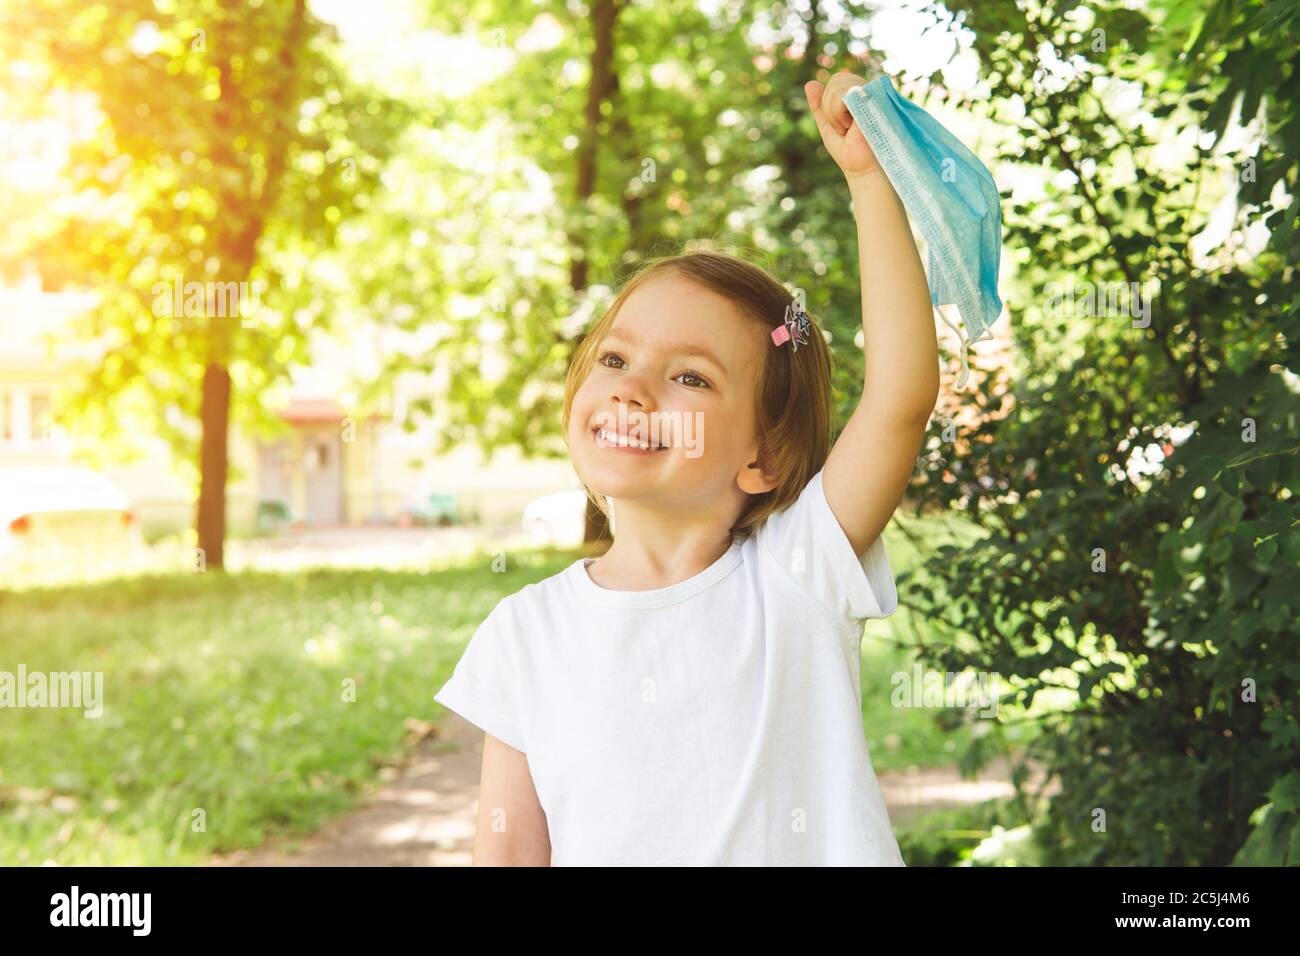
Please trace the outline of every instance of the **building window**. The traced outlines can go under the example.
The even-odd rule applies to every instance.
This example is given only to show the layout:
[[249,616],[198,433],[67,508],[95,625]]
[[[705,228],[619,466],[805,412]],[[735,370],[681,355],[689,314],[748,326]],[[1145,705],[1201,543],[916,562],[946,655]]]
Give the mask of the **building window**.
[[30,395],[30,419],[31,425],[30,434],[32,439],[36,441],[49,441],[53,439],[53,433],[54,425],[52,415],[52,405],[49,391],[33,391]]

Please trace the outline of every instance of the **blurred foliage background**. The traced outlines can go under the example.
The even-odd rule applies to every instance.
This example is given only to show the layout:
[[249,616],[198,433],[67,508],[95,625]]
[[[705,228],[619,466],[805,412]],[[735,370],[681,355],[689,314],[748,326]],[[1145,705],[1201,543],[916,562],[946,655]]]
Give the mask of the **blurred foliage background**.
[[[47,284],[101,294],[85,334],[112,334],[116,343],[64,414],[107,442],[140,427],[165,435],[199,477],[198,542],[221,568],[229,423],[268,415],[260,397],[304,356],[309,334],[399,334],[410,342],[364,383],[375,403],[393,376],[413,370],[441,383],[435,402],[453,418],[440,449],[464,442],[559,456],[563,371],[576,342],[640,259],[708,243],[750,255],[805,292],[810,310],[831,334],[840,421],[853,409],[862,372],[856,243],[847,194],[806,113],[801,84],[846,69],[869,79],[887,70],[905,94],[954,126],[992,170],[1003,193],[1007,349],[973,349],[971,390],[955,393],[952,343],[941,333],[946,382],[897,532],[911,538],[918,558],[898,582],[914,627],[907,652],[934,668],[1000,673],[1013,711],[1039,731],[1018,757],[1017,784],[1036,760],[1059,787],[1052,797],[1022,795],[1044,862],[1099,865],[1300,863],[1300,513],[1297,508],[1297,168],[1300,140],[1294,97],[1300,6],[1294,2],[951,0],[945,5],[705,0],[446,0],[378,5],[298,0],[28,0],[0,5],[0,115],[13,124],[68,117],[69,160],[55,178],[14,179],[0,195],[0,270],[34,258]],[[180,275],[262,283],[257,315],[245,323],[154,315],[152,287]],[[1061,285],[1155,290],[1148,323],[1060,308]],[[966,770],[1008,750],[1011,720],[961,736]],[[964,530],[941,541],[920,534],[936,520]]]

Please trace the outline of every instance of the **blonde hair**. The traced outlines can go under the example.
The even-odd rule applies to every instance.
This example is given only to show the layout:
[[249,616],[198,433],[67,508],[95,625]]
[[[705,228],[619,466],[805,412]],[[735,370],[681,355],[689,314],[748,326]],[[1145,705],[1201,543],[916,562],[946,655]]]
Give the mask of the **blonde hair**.
[[[789,507],[825,463],[831,446],[831,396],[829,348],[812,314],[808,342],[795,353],[791,342],[776,348],[768,338],[757,378],[754,401],[762,470],[777,479],[775,488],[753,496],[730,531],[734,539],[747,537],[771,514]],[[567,371],[563,412],[563,431],[567,445],[570,415],[574,396],[593,368],[598,347],[629,295],[652,277],[674,273],[726,297],[764,329],[766,335],[783,324],[786,309],[795,299],[782,283],[764,269],[737,256],[719,251],[700,251],[645,260],[629,277],[604,315],[595,322],[576,346]],[[588,496],[608,521],[609,513],[605,500],[583,484]]]

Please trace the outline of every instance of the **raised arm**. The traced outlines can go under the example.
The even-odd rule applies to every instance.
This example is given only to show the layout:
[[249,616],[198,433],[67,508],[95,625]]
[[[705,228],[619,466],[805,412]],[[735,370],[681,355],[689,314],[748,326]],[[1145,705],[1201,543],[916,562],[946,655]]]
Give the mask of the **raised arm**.
[[873,543],[891,518],[910,479],[939,390],[938,352],[935,327],[926,279],[902,203],[843,101],[846,92],[865,81],[849,73],[838,73],[825,88],[816,81],[804,89],[825,146],[843,171],[851,195],[858,236],[865,360],[862,396],[829,454],[822,477],[828,503],[860,558]]

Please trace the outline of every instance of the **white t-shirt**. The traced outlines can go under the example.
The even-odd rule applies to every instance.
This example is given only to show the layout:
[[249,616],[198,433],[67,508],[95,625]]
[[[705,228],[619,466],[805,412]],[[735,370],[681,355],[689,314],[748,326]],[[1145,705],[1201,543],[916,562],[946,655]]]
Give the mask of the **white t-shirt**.
[[861,715],[860,652],[864,619],[888,616],[898,607],[895,584],[882,539],[875,540],[860,563],[826,500],[820,471],[791,506],[777,513],[701,573],[666,588],[636,591],[607,590],[590,579],[584,559],[501,600],[476,631],[452,675],[433,699],[525,754],[549,830],[554,865],[903,865],[869,753]]

